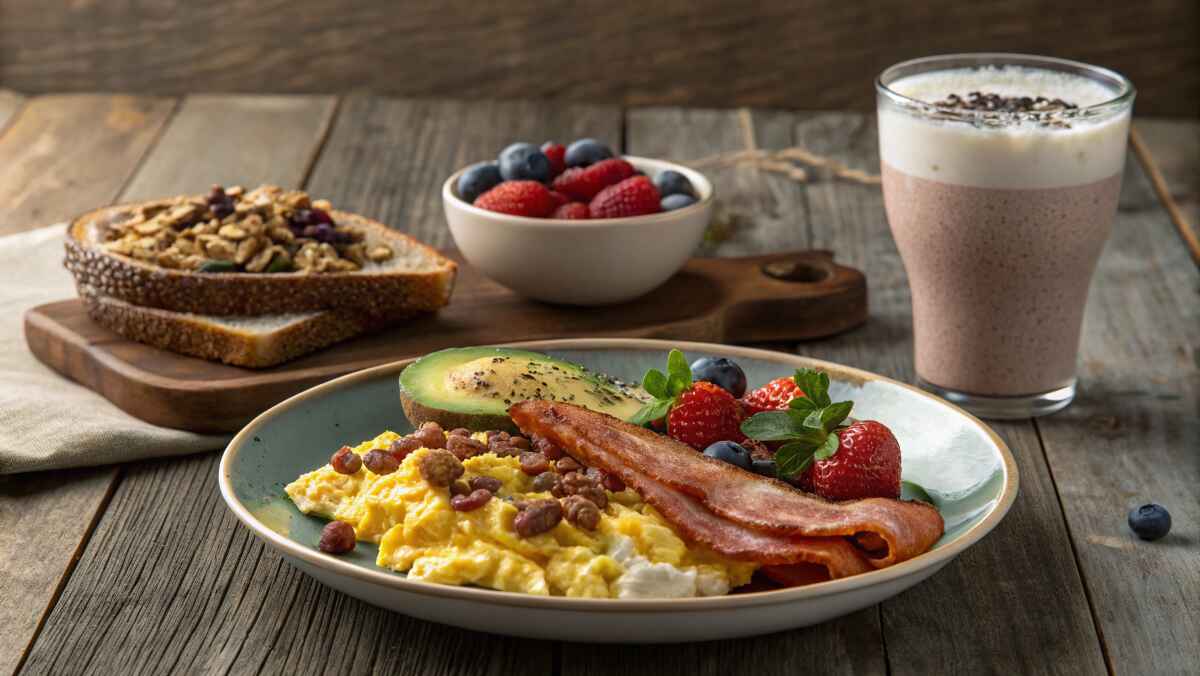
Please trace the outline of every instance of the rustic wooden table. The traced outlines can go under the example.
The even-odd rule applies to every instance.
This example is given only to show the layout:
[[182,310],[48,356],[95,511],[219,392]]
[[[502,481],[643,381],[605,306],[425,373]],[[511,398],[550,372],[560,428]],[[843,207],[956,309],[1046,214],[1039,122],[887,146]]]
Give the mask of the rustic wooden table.
[[[1200,277],[1180,230],[1199,216],[1200,122],[1141,119],[1132,149],[1117,224],[1093,284],[1082,347],[1080,400],[1052,418],[995,424],[1018,458],[1021,494],[1001,527],[930,580],[882,605],[815,627],[748,640],[656,647],[565,645],[484,635],[412,620],[335,593],[296,571],[250,536],[226,510],[216,490],[217,453],[120,466],[4,477],[0,485],[0,670],[27,673],[547,673],[873,673],[1196,673],[1200,660]],[[441,246],[450,245],[437,192],[444,175],[514,139],[568,139],[586,134],[617,141],[630,153],[690,160],[722,151],[799,145],[869,172],[877,168],[875,121],[865,114],[768,112],[364,98],[191,96],[180,99],[92,95],[24,97],[0,93],[0,235],[51,223],[98,204],[199,190],[214,182],[297,185]],[[787,248],[825,247],[869,275],[872,317],[866,326],[838,337],[784,348],[912,380],[911,325],[906,277],[886,225],[879,187],[814,174],[808,184],[746,165],[711,170],[732,225],[706,246],[712,255],[751,254]],[[1171,536],[1154,544],[1135,541],[1124,524],[1128,507],[1151,499],[1169,505],[1176,523]]]

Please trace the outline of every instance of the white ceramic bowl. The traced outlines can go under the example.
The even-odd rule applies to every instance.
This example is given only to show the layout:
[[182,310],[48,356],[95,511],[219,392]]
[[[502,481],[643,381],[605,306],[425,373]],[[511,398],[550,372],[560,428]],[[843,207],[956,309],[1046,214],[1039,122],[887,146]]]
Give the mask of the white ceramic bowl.
[[633,299],[653,290],[679,270],[699,245],[712,215],[713,185],[699,171],[661,160],[624,156],[636,167],[652,177],[662,170],[672,169],[685,175],[696,189],[699,202],[683,209],[644,216],[613,219],[581,220],[543,219],[513,216],[476,208],[456,195],[456,183],[464,168],[450,176],[444,184],[442,194],[446,217],[454,241],[466,260],[489,277],[527,297],[553,303],[590,306],[613,304]]

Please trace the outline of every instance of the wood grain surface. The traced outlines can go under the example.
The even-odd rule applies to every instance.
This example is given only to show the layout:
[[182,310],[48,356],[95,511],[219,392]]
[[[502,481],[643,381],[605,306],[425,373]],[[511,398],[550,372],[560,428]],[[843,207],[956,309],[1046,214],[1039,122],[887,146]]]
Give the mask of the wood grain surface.
[[[28,101],[7,92],[0,96],[0,233],[22,232],[115,199],[174,107],[171,99],[77,96],[35,98]],[[14,670],[77,555],[101,510],[118,471],[112,466],[79,470],[0,477],[0,600],[0,672]]]
[[1181,236],[1191,252],[1195,263],[1200,266],[1200,165],[1194,159],[1200,155],[1200,121],[1176,119],[1138,120],[1132,139],[1144,170]]
[[[527,673],[550,674],[647,673],[754,674],[797,671],[880,674],[967,673],[1185,673],[1198,662],[1197,511],[1200,381],[1197,373],[1198,273],[1140,167],[1131,163],[1113,241],[1101,261],[1085,325],[1080,402],[1052,418],[994,425],[1015,452],[1022,478],[1020,498],[999,528],[926,582],[878,606],[816,627],[749,640],[663,647],[565,645],[500,638],[432,625],[382,611],[329,590],[291,568],[236,524],[216,495],[216,454],[128,465],[29,651],[22,673],[126,672],[131,673]],[[448,243],[434,188],[452,168],[481,157],[514,138],[571,137],[586,131],[641,153],[697,159],[720,149],[799,144],[870,171],[877,163],[873,117],[853,114],[651,109],[620,110],[534,103],[484,104],[351,97],[343,102],[307,185],[312,191],[394,223],[429,242]],[[740,166],[712,171],[732,226],[708,243],[714,255],[763,253],[778,245],[835,248],[840,261],[866,271],[872,299],[872,321],[845,336],[803,343],[798,351],[911,380],[911,322],[906,278],[888,231],[877,187],[820,177],[805,185]],[[1139,543],[1124,526],[1126,508],[1151,499],[1167,505],[1176,517],[1174,534],[1157,543]],[[300,100],[290,137],[318,148],[327,104]],[[189,176],[238,171],[240,154],[260,155],[252,137]],[[186,141],[220,131],[199,122],[171,152],[193,158],[205,150]],[[1198,157],[1166,161],[1171,177],[1195,175]],[[9,519],[0,519],[0,547],[15,541]],[[45,509],[72,510],[72,503],[45,498]],[[305,168],[276,168],[301,182]],[[14,568],[0,554],[0,578]],[[55,580],[66,565],[50,562]],[[161,137],[168,143],[179,116]],[[156,147],[145,163],[158,162]]]
[[1200,5],[1190,0],[1162,0],[1049,3],[1033,0],[982,3],[950,0],[854,2],[831,0],[728,2],[709,0],[644,2],[584,0],[563,11],[548,11],[546,2],[519,0],[501,3],[366,0],[355,2],[224,0],[200,3],[172,0],[149,3],[93,2],[49,3],[32,0],[0,1],[0,81],[21,91],[250,92],[342,92],[362,90],[396,95],[475,98],[557,98],[577,101],[719,106],[744,105],[808,109],[873,108],[872,77],[893,62],[930,54],[971,51],[1040,53],[1089,61],[1125,72],[1137,84],[1139,113],[1196,116],[1200,105]]
[[[1200,362],[1200,275],[1137,162],[1127,162],[1119,216],[1092,286],[1081,350],[1080,391],[1076,402],[1061,414],[1036,421],[1066,515],[1073,545],[1090,592],[1094,611],[1115,673],[1185,673],[1200,663],[1200,557],[1197,553],[1200,531]],[[1159,502],[1172,512],[1172,534],[1152,544],[1132,539],[1125,517],[1129,509],[1150,502]]]

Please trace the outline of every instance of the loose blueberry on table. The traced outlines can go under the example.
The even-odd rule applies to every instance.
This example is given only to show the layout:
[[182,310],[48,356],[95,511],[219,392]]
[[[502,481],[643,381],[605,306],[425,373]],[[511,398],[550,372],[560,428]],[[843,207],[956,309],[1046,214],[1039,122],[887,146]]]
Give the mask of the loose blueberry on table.
[[1149,541],[1160,539],[1168,534],[1171,528],[1171,517],[1168,511],[1161,505],[1154,503],[1149,503],[1136,508],[1130,511],[1128,517],[1129,528],[1141,539]]

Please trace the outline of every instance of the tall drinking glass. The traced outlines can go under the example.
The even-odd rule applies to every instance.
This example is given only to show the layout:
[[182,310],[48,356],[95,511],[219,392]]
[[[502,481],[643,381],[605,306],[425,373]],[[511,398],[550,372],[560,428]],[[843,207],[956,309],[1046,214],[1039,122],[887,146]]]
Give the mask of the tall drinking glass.
[[1089,282],[1111,229],[1120,190],[1134,89],[1126,78],[1110,70],[1066,60],[1013,54],[956,54],[907,61],[888,68],[876,80],[883,190],[888,220],[908,275],[912,295],[916,372],[922,386],[984,417],[1013,418],[1048,414],[1066,407],[1075,396],[1077,353]]

